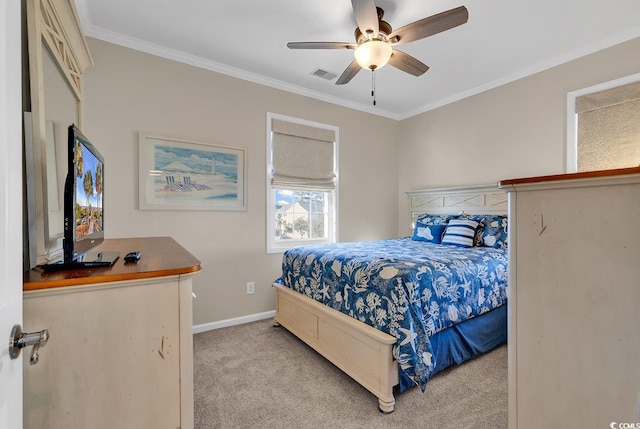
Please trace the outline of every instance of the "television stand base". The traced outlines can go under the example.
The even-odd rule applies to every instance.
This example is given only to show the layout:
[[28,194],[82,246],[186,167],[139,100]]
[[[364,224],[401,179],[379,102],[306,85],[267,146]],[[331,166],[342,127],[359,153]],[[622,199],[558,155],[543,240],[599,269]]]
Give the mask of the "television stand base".
[[71,270],[93,268],[102,268],[111,267],[119,257],[119,252],[112,251],[108,252],[90,252],[86,254],[78,260],[65,262],[66,261],[59,261],[47,264],[38,266],[46,272],[52,272],[66,270]]

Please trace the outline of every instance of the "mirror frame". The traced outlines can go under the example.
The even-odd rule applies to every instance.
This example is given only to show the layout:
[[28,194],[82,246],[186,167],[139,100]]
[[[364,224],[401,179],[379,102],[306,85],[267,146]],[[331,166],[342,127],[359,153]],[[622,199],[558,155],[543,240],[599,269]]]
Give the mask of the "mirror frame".
[[31,269],[35,265],[48,262],[60,257],[62,253],[62,244],[59,238],[51,238],[49,232],[49,213],[47,177],[47,152],[43,64],[45,54],[44,49],[48,50],[76,100],[76,115],[78,128],[82,126],[82,75],[87,67],[94,64],[87,45],[73,0],[26,0],[28,49],[31,110],[31,142],[25,141],[27,153],[31,155],[27,161],[33,169],[33,180],[26,180],[27,192],[29,225],[29,248],[37,251],[36,257],[29,255]]

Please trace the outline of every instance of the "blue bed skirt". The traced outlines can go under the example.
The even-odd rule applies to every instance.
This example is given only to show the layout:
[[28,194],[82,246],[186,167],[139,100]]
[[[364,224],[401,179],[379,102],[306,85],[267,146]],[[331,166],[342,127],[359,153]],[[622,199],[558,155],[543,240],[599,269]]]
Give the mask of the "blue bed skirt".
[[[491,311],[458,324],[437,333],[430,338],[431,345],[434,353],[435,365],[434,374],[455,364],[459,364],[494,349],[507,342],[507,305],[505,304]],[[410,386],[415,383],[399,370],[400,386],[400,391],[406,390],[401,386]]]

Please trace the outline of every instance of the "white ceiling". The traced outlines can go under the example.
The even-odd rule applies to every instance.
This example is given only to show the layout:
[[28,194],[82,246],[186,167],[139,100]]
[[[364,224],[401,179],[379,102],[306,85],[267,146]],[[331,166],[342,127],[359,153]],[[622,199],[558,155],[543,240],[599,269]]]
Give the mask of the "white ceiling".
[[419,19],[463,5],[469,10],[469,19],[466,24],[436,35],[397,47],[430,66],[430,70],[418,78],[387,66],[376,72],[376,108],[371,103],[371,72],[362,70],[346,85],[339,86],[310,74],[318,68],[340,75],[353,59],[353,50],[291,50],[286,47],[288,41],[329,41],[352,42],[356,25],[350,0],[75,0],[85,35],[262,84],[395,119],[403,119],[636,37],[640,37],[640,0],[377,0],[376,4],[385,10],[384,19],[396,29]]

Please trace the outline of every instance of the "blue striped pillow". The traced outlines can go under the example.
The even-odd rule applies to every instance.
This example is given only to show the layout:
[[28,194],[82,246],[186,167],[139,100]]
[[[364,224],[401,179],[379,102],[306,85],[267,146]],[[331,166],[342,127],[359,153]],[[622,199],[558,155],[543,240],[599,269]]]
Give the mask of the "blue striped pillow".
[[442,240],[441,244],[451,245],[461,247],[473,247],[475,234],[480,222],[468,219],[451,219],[449,222]]

